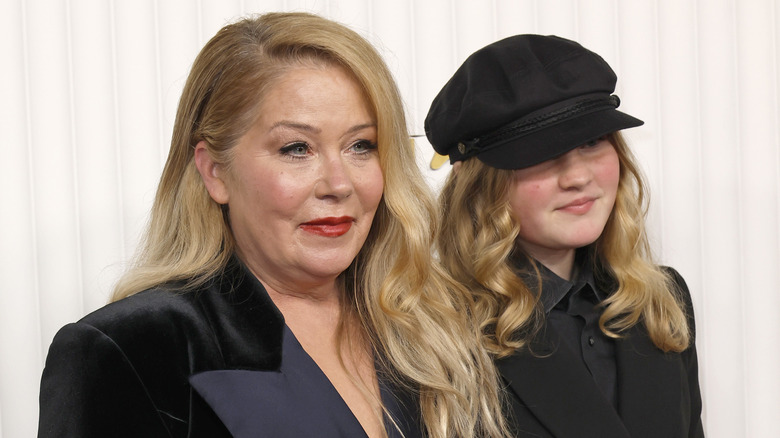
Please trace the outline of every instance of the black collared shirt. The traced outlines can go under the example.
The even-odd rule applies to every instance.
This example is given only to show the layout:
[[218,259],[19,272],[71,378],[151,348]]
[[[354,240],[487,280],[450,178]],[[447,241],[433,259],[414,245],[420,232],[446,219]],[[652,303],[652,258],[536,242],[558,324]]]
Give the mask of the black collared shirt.
[[[599,328],[598,321],[603,309],[597,305],[607,297],[606,293],[599,287],[589,266],[582,257],[577,257],[572,281],[564,280],[540,263],[536,263],[542,278],[542,289],[540,299],[546,315],[546,324],[558,333],[566,346],[582,359],[583,364],[589,372],[607,400],[616,406],[616,365],[614,340],[606,336]],[[520,261],[521,277],[531,290],[538,293],[538,282],[534,269]]]

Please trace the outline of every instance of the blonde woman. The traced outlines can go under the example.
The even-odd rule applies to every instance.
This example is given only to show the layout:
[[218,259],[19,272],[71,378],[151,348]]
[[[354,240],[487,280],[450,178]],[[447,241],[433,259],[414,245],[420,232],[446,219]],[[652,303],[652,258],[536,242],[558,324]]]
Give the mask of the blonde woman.
[[304,13],[276,13],[245,19],[224,27],[208,42],[195,61],[180,100],[169,157],[160,182],[146,236],[134,266],[122,278],[109,305],[60,330],[50,349],[41,385],[40,437],[187,437],[500,436],[501,415],[492,363],[479,347],[479,334],[468,321],[470,301],[430,260],[435,206],[414,161],[399,94],[388,70],[375,49],[356,33],[332,21]]
[[471,290],[488,346],[507,388],[506,415],[516,436],[551,437],[703,437],[692,309],[689,293],[683,280],[675,270],[658,266],[652,260],[644,223],[645,204],[644,185],[635,160],[619,131],[643,124],[640,120],[617,110],[619,99],[613,95],[617,78],[603,58],[572,41],[552,36],[519,35],[491,44],[469,57],[435,98],[426,120],[426,134],[438,154],[448,155],[454,167],[441,193],[442,222],[437,251],[449,272]]

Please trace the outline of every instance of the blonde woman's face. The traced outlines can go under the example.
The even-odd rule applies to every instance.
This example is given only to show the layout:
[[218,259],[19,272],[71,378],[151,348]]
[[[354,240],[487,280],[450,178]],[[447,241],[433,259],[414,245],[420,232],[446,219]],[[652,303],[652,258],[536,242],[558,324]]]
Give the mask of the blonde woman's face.
[[333,66],[302,67],[288,71],[264,98],[256,124],[240,140],[234,151],[234,158],[224,178],[224,199],[216,201],[228,204],[231,227],[242,259],[267,287],[291,289],[307,288],[330,283],[349,266],[364,244],[383,193],[383,177],[378,155],[376,123],[358,83],[342,68]]
[[620,171],[619,159],[616,150],[608,140],[604,139],[592,145],[586,145],[576,148],[561,156],[528,168],[514,170],[509,193],[509,201],[513,214],[520,224],[518,244],[528,253],[539,260],[551,257],[559,257],[594,242],[601,235],[615,203]]

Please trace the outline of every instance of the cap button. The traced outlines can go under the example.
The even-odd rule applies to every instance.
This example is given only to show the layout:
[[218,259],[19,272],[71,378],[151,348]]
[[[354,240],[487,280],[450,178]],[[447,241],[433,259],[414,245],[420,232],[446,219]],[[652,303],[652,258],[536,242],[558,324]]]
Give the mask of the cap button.
[[459,142],[457,146],[458,150],[460,153],[461,154],[465,154],[466,152],[466,146],[463,142]]

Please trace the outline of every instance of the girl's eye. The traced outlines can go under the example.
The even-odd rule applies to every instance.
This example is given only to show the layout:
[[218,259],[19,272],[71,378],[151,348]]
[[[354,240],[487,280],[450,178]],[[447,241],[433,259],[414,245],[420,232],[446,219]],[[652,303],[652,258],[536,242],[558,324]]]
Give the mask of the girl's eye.
[[351,148],[355,153],[363,154],[377,149],[377,144],[366,140],[359,140],[352,145]]
[[597,145],[603,141],[607,140],[606,139],[606,136],[602,136],[598,138],[591,140],[587,142],[582,146],[588,147],[592,147]]
[[280,154],[285,155],[296,157],[302,157],[306,155],[309,151],[309,145],[303,142],[297,142],[286,145],[280,149]]

